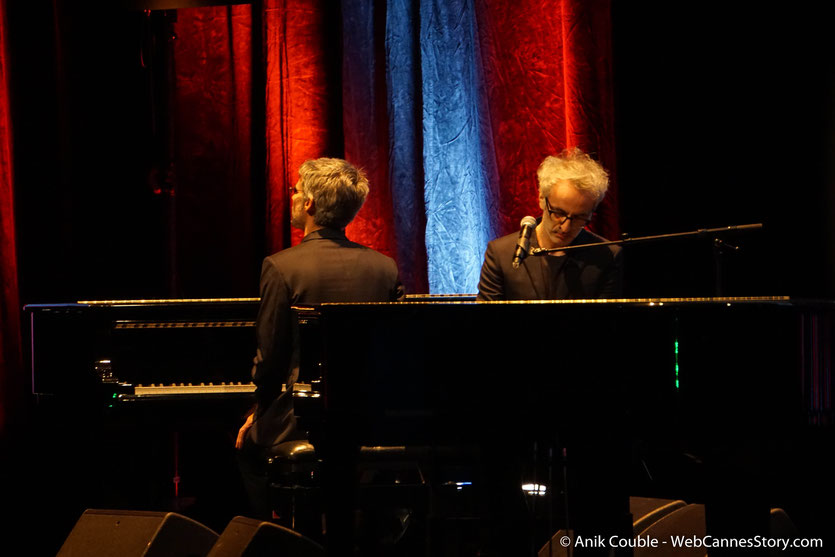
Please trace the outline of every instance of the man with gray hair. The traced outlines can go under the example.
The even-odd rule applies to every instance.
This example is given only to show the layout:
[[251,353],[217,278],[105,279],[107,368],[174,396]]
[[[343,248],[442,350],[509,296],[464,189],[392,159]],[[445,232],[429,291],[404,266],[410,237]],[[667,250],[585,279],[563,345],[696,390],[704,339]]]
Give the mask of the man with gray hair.
[[606,240],[585,228],[608,189],[608,175],[601,165],[578,148],[564,150],[559,156],[547,156],[537,170],[539,189],[540,207],[543,212],[530,239],[530,246],[556,250],[542,256],[524,258],[519,266],[513,266],[514,254],[519,233],[515,233],[490,241],[486,250],[478,288],[478,300],[522,300],[614,298],[622,296],[622,265],[621,248],[614,246],[604,246],[561,252],[557,248],[602,242]]
[[260,285],[261,303],[256,323],[257,349],[252,375],[256,388],[256,407],[238,433],[236,447],[242,452],[239,459],[248,493],[257,513],[269,517],[271,509],[265,507],[266,478],[259,468],[273,448],[283,442],[302,439],[305,434],[297,430],[291,390],[298,376],[298,342],[291,306],[327,302],[385,302],[402,300],[405,295],[394,260],[346,238],[345,229],[361,208],[369,191],[368,179],[361,170],[341,159],[322,158],[304,162],[299,169],[300,180],[291,189],[291,226],[304,230],[304,238],[299,244],[267,257],[263,262]]
[[[552,380],[539,382],[540,374],[558,374],[560,388],[550,388],[536,400],[548,401],[547,412],[535,415],[548,423],[543,429],[555,435],[537,438],[542,423],[528,423],[525,431],[515,435],[513,450],[506,439],[502,449],[515,456],[505,459],[491,470],[497,489],[495,513],[514,528],[530,535],[525,519],[526,507],[520,500],[519,479],[532,464],[525,459],[531,447],[550,447],[553,442],[570,461],[564,482],[560,487],[552,485],[547,489],[565,492],[572,503],[569,511],[573,530],[588,536],[632,531],[627,498],[620,497],[622,471],[630,469],[621,425],[625,424],[621,411],[623,373],[613,378],[606,370],[618,368],[611,364],[617,355],[608,353],[590,358],[588,353],[573,349],[574,323],[560,321],[560,312],[554,311],[556,325],[550,332],[554,340],[548,348],[557,355],[547,367],[535,370],[495,369],[497,375],[521,373],[537,390],[556,385]],[[520,261],[515,257],[519,232],[490,241],[485,252],[478,289],[478,300],[542,300],[616,298],[621,296],[622,284],[621,247],[602,246],[565,250],[560,248],[602,242],[606,240],[585,228],[608,189],[608,175],[602,166],[576,147],[544,159],[537,171],[541,217],[523,219],[530,222],[530,247],[552,250],[537,256],[529,255]],[[610,323],[602,322],[596,331],[576,331],[577,338],[608,338]],[[516,549],[505,554],[524,554]]]

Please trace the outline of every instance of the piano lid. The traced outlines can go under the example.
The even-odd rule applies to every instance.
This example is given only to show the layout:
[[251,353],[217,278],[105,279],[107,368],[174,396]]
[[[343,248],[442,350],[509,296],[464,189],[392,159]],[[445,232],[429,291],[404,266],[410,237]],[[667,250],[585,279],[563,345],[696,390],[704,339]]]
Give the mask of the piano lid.
[[[563,300],[524,300],[502,301],[477,301],[478,304],[567,304],[576,305],[590,304],[641,305],[692,304],[787,303],[800,306],[819,305],[825,307],[835,307],[835,300],[801,299],[784,296],[739,296],[735,297],[681,297],[647,298],[581,299]],[[83,300],[71,303],[42,303],[25,305],[24,310],[33,310],[53,308],[93,307],[166,306],[229,305],[252,305],[260,303],[260,298],[210,298],[91,300]],[[322,306],[335,305],[373,305],[429,303],[442,304],[461,304],[476,303],[476,294],[410,294],[401,302],[356,302],[309,304]]]
[[238,303],[249,304],[255,302],[260,302],[260,298],[188,298],[184,299],[150,299],[118,300],[78,301],[77,304],[95,306],[131,306],[144,305],[148,306],[159,305],[184,305],[207,304],[234,304]]
[[433,296],[424,296],[408,297],[402,302],[379,302],[363,303],[359,302],[341,303],[328,303],[314,304],[320,306],[369,306],[405,304],[423,304],[430,302],[437,304],[488,305],[522,305],[526,306],[547,305],[569,305],[573,306],[592,305],[612,305],[657,306],[680,304],[749,304],[753,303],[762,304],[786,304],[803,306],[814,305],[829,307],[835,307],[835,300],[816,300],[794,299],[788,296],[715,297],[650,298],[579,299],[563,300],[523,300],[501,301],[475,301],[474,297],[467,295]]

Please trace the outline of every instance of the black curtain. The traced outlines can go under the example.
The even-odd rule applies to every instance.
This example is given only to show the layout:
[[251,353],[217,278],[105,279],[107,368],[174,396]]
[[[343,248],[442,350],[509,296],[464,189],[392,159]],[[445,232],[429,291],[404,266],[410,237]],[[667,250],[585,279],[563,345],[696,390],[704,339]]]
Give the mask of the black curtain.
[[[835,146],[835,43],[820,6],[802,2],[791,9],[755,7],[749,3],[710,2],[694,5],[657,2],[634,4],[615,3],[613,16],[616,87],[617,148],[621,186],[623,230],[633,237],[762,222],[762,232],[727,237],[740,251],[727,250],[722,259],[725,295],[785,295],[810,298],[831,298],[835,293],[835,182],[831,152]],[[627,282],[629,296],[710,296],[716,292],[714,252],[710,239],[636,246],[627,251]]]

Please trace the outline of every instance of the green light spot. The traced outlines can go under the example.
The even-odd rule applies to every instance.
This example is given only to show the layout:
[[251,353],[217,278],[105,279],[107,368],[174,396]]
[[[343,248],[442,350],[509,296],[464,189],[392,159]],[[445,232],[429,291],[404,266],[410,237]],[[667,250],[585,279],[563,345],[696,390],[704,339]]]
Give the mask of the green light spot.
[[680,369],[679,362],[679,340],[676,338],[674,341],[675,368],[675,388],[679,389],[680,385],[679,374]]

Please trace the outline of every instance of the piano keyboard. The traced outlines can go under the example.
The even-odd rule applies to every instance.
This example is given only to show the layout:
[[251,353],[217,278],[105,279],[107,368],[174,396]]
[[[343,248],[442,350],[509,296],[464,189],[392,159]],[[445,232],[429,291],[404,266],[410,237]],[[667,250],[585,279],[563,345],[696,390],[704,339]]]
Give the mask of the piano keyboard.
[[[255,392],[256,386],[252,383],[238,383],[210,383],[190,384],[192,383],[138,385],[134,387],[133,397],[146,397],[192,395],[205,395],[210,396],[214,395],[243,394]],[[309,383],[296,383],[293,390],[295,396],[303,396],[318,397],[319,393],[313,391]],[[282,386],[282,391],[286,391],[286,386]]]
[[173,384],[161,385],[154,384],[146,385],[137,385],[134,389],[134,396],[151,396],[198,395],[207,395],[237,393],[253,393],[256,387],[251,383],[238,383],[222,383],[216,384],[210,383],[206,384],[202,383],[198,384]]

